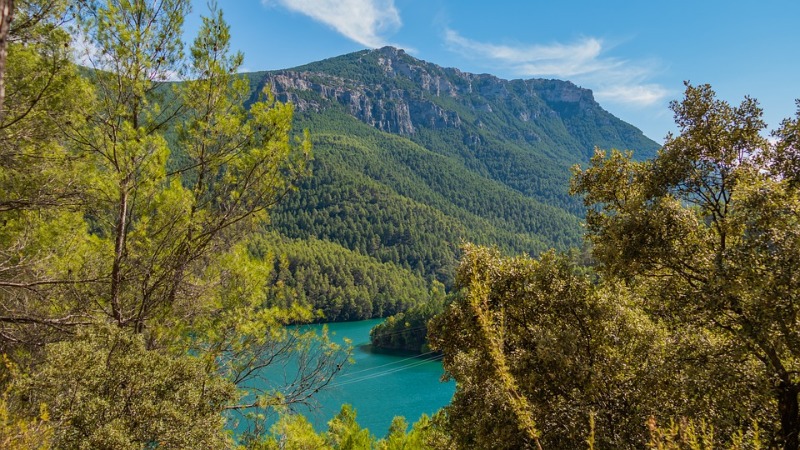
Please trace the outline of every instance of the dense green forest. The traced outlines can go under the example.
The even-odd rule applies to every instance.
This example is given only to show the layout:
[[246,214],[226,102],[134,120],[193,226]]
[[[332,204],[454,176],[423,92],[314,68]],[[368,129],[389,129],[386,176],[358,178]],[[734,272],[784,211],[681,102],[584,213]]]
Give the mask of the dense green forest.
[[[579,200],[568,193],[569,168],[576,163],[585,163],[595,147],[635,148],[637,158],[651,157],[658,146],[636,129],[609,114],[593,101],[591,93],[566,82],[541,80],[504,81],[490,76],[466,74],[412,58],[400,50],[389,48],[358,52],[283,71],[248,74],[253,93],[267,87],[279,98],[293,102],[298,109],[296,128],[310,130],[314,146],[313,176],[301,181],[298,190],[289,194],[275,209],[271,221],[278,232],[292,238],[329,240],[383,262],[392,262],[450,287],[461,242],[472,242],[498,247],[508,254],[538,254],[548,248],[564,250],[581,245],[581,218],[585,212]],[[447,95],[432,90],[430,78],[449,90]]]
[[381,349],[398,350],[422,354],[430,351],[427,340],[428,324],[433,317],[443,312],[446,304],[451,301],[444,296],[444,291],[432,296],[428,302],[415,305],[408,309],[390,316],[384,321],[372,328],[370,332],[370,341],[373,346]]
[[[429,282],[408,270],[391,263],[381,263],[370,257],[344,248],[334,243],[315,239],[299,240],[282,237],[272,232],[266,232],[251,244],[251,253],[272,266],[271,276],[267,280],[271,292],[270,305],[286,308],[299,304],[309,307],[317,313],[316,321],[360,320],[391,315],[417,305],[427,305],[433,293]],[[440,285],[439,292],[445,288]]]
[[[315,237],[336,242],[348,248],[410,269],[422,276],[432,276],[446,284],[451,284],[457,247],[466,240],[499,246],[507,251],[537,253],[552,246],[563,248],[578,244],[579,222],[575,216],[475,176],[448,158],[433,153],[402,138],[381,133],[351,117],[333,116],[332,124],[325,124],[321,118],[315,118],[315,160],[312,166],[315,175],[301,183],[299,189],[287,197],[273,213],[273,225],[284,235],[299,238]],[[325,129],[323,124],[336,130],[336,135]]]
[[[249,79],[237,74],[244,57],[229,48],[230,31],[213,1],[190,47],[180,41],[189,1],[0,0],[7,11],[0,33],[0,447],[9,449],[282,448],[380,449],[565,448],[743,449],[800,447],[800,340],[798,257],[800,251],[800,111],[766,138],[761,108],[749,97],[736,107],[716,98],[711,86],[687,84],[684,99],[671,104],[679,130],[657,153],[641,133],[597,109],[590,92],[556,80],[506,81],[435,67],[390,48],[356,53],[306,66],[319,90],[278,88],[276,72]],[[456,380],[456,393],[448,407],[410,426],[399,417],[382,439],[359,427],[355,411],[348,406],[317,431],[294,408],[330,385],[350,357],[350,350],[288,324],[392,315],[372,336],[388,347],[418,348],[425,328],[431,351],[441,352],[446,375]],[[392,67],[420,67],[454,95],[440,95],[374,62],[396,57]],[[293,372],[285,387],[257,389],[266,368]],[[585,214],[585,256],[592,264],[577,264],[568,249],[582,245],[580,216]],[[331,79],[358,89],[331,96]],[[368,91],[380,104],[349,102]],[[88,69],[76,66],[73,51],[83,52]],[[403,119],[406,106],[428,120]],[[643,155],[612,149],[640,145]],[[84,36],[89,45],[74,45],[75,35]],[[166,83],[177,72],[185,81]]]

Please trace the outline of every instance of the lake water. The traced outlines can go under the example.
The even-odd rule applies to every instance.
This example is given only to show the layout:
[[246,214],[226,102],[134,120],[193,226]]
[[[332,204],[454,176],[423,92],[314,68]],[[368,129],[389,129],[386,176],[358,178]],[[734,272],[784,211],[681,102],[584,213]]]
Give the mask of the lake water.
[[[443,373],[441,362],[429,355],[420,357],[373,352],[369,345],[369,330],[384,319],[375,319],[363,321],[326,324],[332,340],[343,344],[345,337],[352,342],[354,363],[347,366],[334,380],[330,387],[318,394],[319,408],[312,411],[302,410],[318,431],[327,430],[327,422],[339,411],[342,404],[349,403],[356,409],[358,423],[379,438],[384,437],[394,416],[403,415],[411,425],[423,414],[431,415],[450,402],[455,389],[455,382],[442,383],[440,379]],[[322,325],[311,325],[312,328],[321,329]]]

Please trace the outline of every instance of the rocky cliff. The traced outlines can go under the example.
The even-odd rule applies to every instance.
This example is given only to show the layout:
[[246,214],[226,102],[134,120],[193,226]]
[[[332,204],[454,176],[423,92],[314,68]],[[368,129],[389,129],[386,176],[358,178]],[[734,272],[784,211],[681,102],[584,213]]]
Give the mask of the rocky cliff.
[[520,80],[504,80],[488,74],[472,74],[452,68],[444,68],[412,57],[400,49],[385,47],[380,49],[362,51],[287,70],[252,74],[251,81],[258,90],[268,85],[279,100],[293,102],[300,112],[316,112],[335,107],[382,131],[413,137],[421,129],[433,130],[451,128],[464,132],[467,141],[479,142],[481,131],[491,124],[500,125],[506,137],[528,144],[544,142],[549,146],[572,152],[581,159],[591,154],[594,147],[635,149],[641,157],[650,157],[658,146],[634,127],[618,119],[606,111],[595,101],[591,91],[567,81],[538,79]]

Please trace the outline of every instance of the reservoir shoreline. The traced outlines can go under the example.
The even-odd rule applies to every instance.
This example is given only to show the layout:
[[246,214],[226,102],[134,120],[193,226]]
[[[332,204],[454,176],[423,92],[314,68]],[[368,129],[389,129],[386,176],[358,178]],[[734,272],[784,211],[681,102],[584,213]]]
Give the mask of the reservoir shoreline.
[[306,325],[302,327],[316,331],[327,325],[330,340],[344,345],[346,338],[351,342],[353,363],[344,368],[328,387],[318,394],[316,400],[318,407],[312,409],[300,408],[300,412],[306,415],[317,431],[325,431],[328,423],[339,411],[342,404],[350,404],[356,409],[358,423],[377,437],[383,437],[387,432],[394,416],[404,416],[409,424],[416,422],[422,414],[431,415],[449,403],[455,390],[455,381],[442,382],[443,369],[441,363],[441,355],[424,354],[373,348],[370,343],[369,330],[385,319],[371,319],[362,321],[325,323]]

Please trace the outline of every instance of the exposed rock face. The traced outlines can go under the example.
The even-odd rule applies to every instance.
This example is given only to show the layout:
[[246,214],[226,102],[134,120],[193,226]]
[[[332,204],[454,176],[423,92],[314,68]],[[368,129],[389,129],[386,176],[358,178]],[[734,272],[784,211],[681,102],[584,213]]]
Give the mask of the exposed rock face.
[[[405,135],[413,134],[417,125],[431,128],[458,127],[462,122],[456,112],[448,111],[427,99],[423,95],[458,97],[459,91],[443,73],[431,73],[426,67],[427,63],[411,59],[401,50],[387,47],[376,51],[374,63],[387,80],[398,80],[411,81],[416,89],[395,87],[391,83],[371,84],[353,79],[347,79],[324,72],[300,71],[284,71],[266,74],[261,81],[261,85],[269,85],[279,100],[293,102],[300,111],[312,110],[317,112],[333,103],[344,106],[351,115],[383,131]],[[308,97],[308,93],[317,94]]]
[[[383,131],[406,135],[414,133],[414,127],[411,117],[411,109],[407,93],[399,89],[382,89],[368,86],[321,73],[287,71],[275,74],[268,74],[262,79],[263,84],[268,85],[279,100],[293,102],[300,111],[312,110],[318,112],[332,103],[337,103],[345,107],[351,115]],[[305,95],[309,93],[317,94],[312,96]]]
[[464,136],[473,135],[490,122],[506,124],[508,137],[529,143],[540,142],[546,135],[570,133],[577,141],[570,150],[589,155],[595,146],[637,148],[652,152],[658,145],[642,135],[640,131],[616,118],[599,106],[590,90],[581,88],[568,81],[535,79],[525,80],[503,80],[489,74],[471,74],[452,68],[444,68],[414,58],[397,48],[385,47],[381,49],[362,51],[283,71],[259,73],[254,81],[258,90],[268,85],[279,100],[293,102],[299,111],[320,111],[335,107],[382,131],[412,136],[421,128],[436,130],[450,128],[462,129]]

